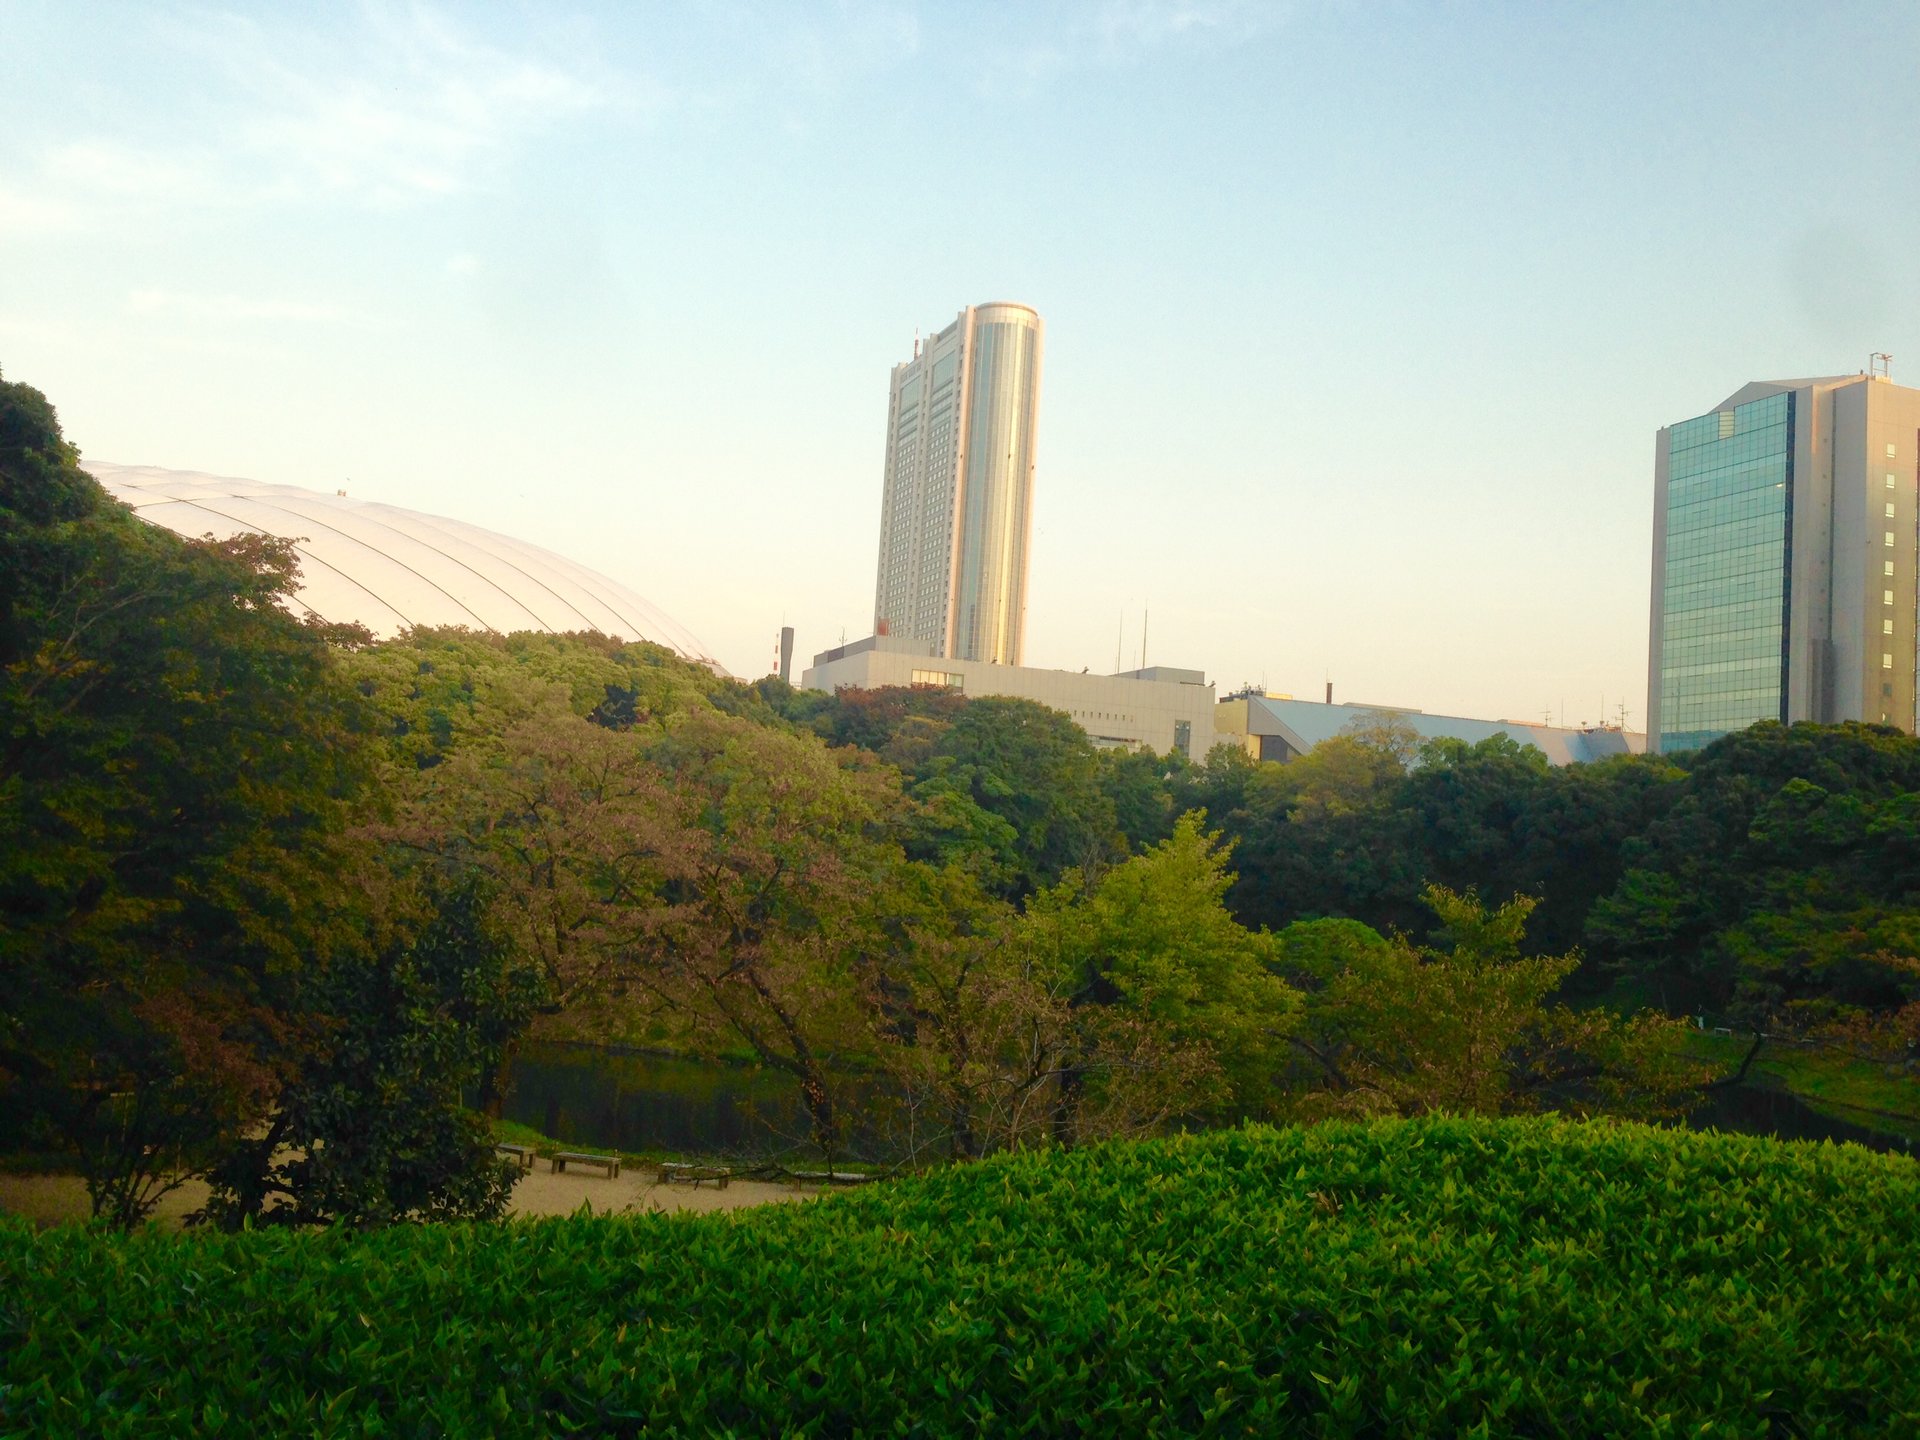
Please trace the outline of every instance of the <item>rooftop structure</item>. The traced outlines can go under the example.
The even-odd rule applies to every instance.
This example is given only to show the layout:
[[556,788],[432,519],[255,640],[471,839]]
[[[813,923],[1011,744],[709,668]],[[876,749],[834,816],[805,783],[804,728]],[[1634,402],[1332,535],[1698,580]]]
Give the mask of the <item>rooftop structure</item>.
[[128,505],[143,519],[187,537],[263,534],[292,540],[301,565],[296,607],[329,622],[356,622],[383,638],[415,626],[459,626],[499,632],[585,630],[664,645],[690,660],[719,668],[697,638],[626,586],[544,549],[462,522],[339,494],[329,495],[296,487],[147,467],[90,462],[86,468],[114,498]]

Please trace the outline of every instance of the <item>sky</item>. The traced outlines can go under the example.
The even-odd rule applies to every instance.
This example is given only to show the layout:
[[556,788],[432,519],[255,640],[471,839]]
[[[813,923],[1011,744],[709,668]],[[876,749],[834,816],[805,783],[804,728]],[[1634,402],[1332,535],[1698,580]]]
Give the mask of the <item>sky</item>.
[[46,391],[83,456],[329,489],[461,519],[539,543],[626,582],[693,631],[737,675],[766,674],[781,624],[797,628],[797,658],[871,632],[889,369],[969,303],[1032,303],[1046,320],[1026,663],[1070,669],[1187,665],[1220,685],[1491,718],[1644,724],[1654,432],[1761,378],[1853,372],[1891,351],[1894,379],[1920,384],[1920,5],[1872,3],[1430,4],[1127,0],[1066,4],[172,5],[0,0],[0,372]]

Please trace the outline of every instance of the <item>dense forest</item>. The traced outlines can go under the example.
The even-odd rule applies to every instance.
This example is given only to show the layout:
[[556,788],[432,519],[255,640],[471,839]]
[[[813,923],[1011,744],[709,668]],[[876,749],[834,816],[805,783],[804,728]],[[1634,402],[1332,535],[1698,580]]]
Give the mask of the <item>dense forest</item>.
[[1717,1080],[1677,1043],[1692,1015],[1752,1031],[1838,1033],[1870,1054],[1905,1055],[1920,1036],[1920,743],[1886,728],[1759,725],[1694,755],[1556,768],[1510,739],[1425,744],[1385,712],[1283,767],[1223,747],[1201,761],[1094,749],[1072,720],[1031,703],[926,689],[820,694],[724,678],[657,647],[598,636],[418,631],[388,642],[293,615],[294,553],[277,540],[187,541],[139,522],[87,477],[43,395],[0,381],[0,1148],[61,1157],[85,1174],[98,1215],[129,1226],[185,1174],[213,1182],[206,1218],[221,1225],[497,1215],[510,1182],[493,1161],[487,1117],[515,1046],[540,1033],[593,1034],[699,1052],[743,1053],[794,1080],[828,1159],[843,1145],[852,1076],[884,1076],[889,1125],[926,1161],[1240,1120],[1541,1111],[1672,1116]]

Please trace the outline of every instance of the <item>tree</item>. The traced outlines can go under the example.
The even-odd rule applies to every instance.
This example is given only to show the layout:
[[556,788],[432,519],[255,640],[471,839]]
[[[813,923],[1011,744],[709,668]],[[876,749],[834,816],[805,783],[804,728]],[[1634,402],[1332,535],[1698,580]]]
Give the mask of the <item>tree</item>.
[[889,890],[902,857],[885,833],[886,812],[899,796],[890,772],[813,740],[716,714],[688,714],[651,749],[651,758],[671,779],[679,837],[665,864],[660,894],[664,904],[641,939],[633,983],[687,1024],[693,1037],[747,1045],[762,1065],[792,1076],[800,1088],[816,1144],[830,1162],[844,1140],[840,1086],[849,1054],[864,1032],[861,963],[875,952],[874,905]]
[[18,1129],[76,1152],[99,1214],[131,1225],[184,1167],[196,1166],[256,1113],[275,1083],[284,1028],[277,1010],[284,975],[297,970],[311,942],[333,927],[330,846],[368,786],[365,710],[340,675],[338,646],[364,642],[365,634],[303,623],[281,608],[297,574],[289,546],[257,537],[193,543],[139,522],[84,474],[39,392],[0,382],[0,790],[0,1105]]
[[1017,838],[1011,892],[1016,897],[1057,882],[1069,869],[1103,865],[1115,854],[1119,842],[1112,801],[1101,788],[1098,756],[1084,732],[1068,716],[1027,700],[984,696],[967,702],[955,715],[917,775],[912,793],[924,800],[941,793],[959,794],[1012,827]]
[[1419,731],[1406,717],[1404,712],[1388,709],[1369,709],[1358,712],[1342,726],[1339,733],[1356,741],[1366,748],[1392,757],[1403,772],[1414,765],[1422,747]]
[[543,996],[543,978],[491,924],[483,880],[470,874],[454,879],[431,876],[410,913],[373,947],[352,947],[308,967],[301,980],[300,1015],[310,1040],[280,1089],[258,1133],[234,1141],[213,1170],[208,1216],[229,1229],[248,1223],[373,1225],[405,1220],[488,1220],[503,1211],[514,1176],[497,1158],[490,1123],[465,1107],[464,1095],[491,1076]]
[[940,1147],[953,1158],[1151,1131],[1175,1118],[1221,1117],[1259,1110],[1285,1048],[1295,998],[1267,969],[1269,938],[1236,925],[1220,898],[1231,881],[1225,851],[1192,814],[1178,822],[1168,839],[1090,879],[1077,870],[1019,912],[986,892],[963,870],[911,865],[889,892],[880,928],[890,943],[867,994],[874,1046],[901,1091],[911,1150]]
[[1200,763],[1176,768],[1169,773],[1167,782],[1171,800],[1170,810],[1176,815],[1198,810],[1204,813],[1208,824],[1224,830],[1232,826],[1237,815],[1245,809],[1254,777],[1261,767],[1240,744],[1222,740],[1213,747]]
[[1304,990],[1302,1022],[1290,1040],[1304,1060],[1285,1108],[1297,1118],[1431,1112],[1503,1114],[1545,1109],[1666,1114],[1683,1107],[1701,1083],[1701,1074],[1675,1058],[1679,1023],[1646,1016],[1627,1021],[1601,1010],[1576,1012],[1548,1000],[1578,964],[1578,956],[1541,957],[1522,954],[1523,929],[1534,902],[1522,896],[1490,911],[1474,896],[1430,886],[1425,896],[1441,926],[1439,947],[1417,947],[1400,935],[1388,939],[1354,921],[1322,920],[1294,924],[1278,936],[1280,973]]
[[1189,766],[1176,751],[1163,756],[1148,750],[1113,749],[1098,751],[1100,788],[1107,798],[1128,852],[1133,854],[1170,837],[1175,821],[1171,792],[1172,776]]
[[470,870],[485,876],[499,928],[541,973],[543,1008],[557,1014],[636,977],[652,929],[666,904],[661,890],[684,863],[687,825],[667,777],[649,753],[647,736],[612,730],[574,712],[563,690],[549,685],[497,734],[474,736],[451,751],[441,763],[398,778],[399,802],[393,824],[375,833],[456,873]]
[[1290,763],[1262,765],[1248,782],[1245,807],[1228,818],[1225,830],[1236,842],[1241,879],[1229,896],[1235,914],[1244,923],[1276,927],[1314,916],[1362,916],[1382,926],[1415,924],[1421,917],[1415,900],[1421,883],[1420,857],[1408,837],[1406,815],[1395,805],[1407,778],[1394,752],[1349,736],[1334,736]]
[[1501,733],[1473,744],[1447,738],[1430,741],[1420,750],[1420,763],[1408,778],[1399,802],[1410,819],[1408,840],[1424,858],[1420,869],[1427,883],[1465,887],[1483,883],[1495,893],[1512,893],[1519,860],[1521,827],[1531,801],[1551,784],[1552,769],[1543,751]]
[[1671,1010],[1725,1013],[1762,1030],[1795,1014],[1807,1021],[1848,1009],[1889,1010],[1912,998],[1908,973],[1899,962],[1920,950],[1920,802],[1920,742],[1883,726],[1780,724],[1766,722],[1725,737],[1694,756],[1670,804],[1645,832],[1624,847],[1624,870],[1615,891],[1594,908],[1587,930],[1593,949],[1623,973],[1658,992]]

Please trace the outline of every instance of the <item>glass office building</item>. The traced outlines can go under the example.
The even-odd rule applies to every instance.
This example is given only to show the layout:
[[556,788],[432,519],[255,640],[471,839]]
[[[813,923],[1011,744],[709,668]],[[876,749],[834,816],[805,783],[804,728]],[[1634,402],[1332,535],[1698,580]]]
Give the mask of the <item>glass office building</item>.
[[1915,732],[1916,659],[1920,659],[1920,517],[1920,390],[1895,385],[1884,373],[1750,383],[1709,412],[1657,432],[1648,700],[1649,748],[1668,753],[1693,750],[1758,721],[1863,721]]
[[1674,425],[1668,433],[1668,481],[1665,512],[1660,749],[1688,750],[1761,719],[1785,719],[1793,445],[1794,395],[1787,392]]
[[1024,304],[995,303],[967,309],[892,372],[875,613],[875,633],[926,643],[937,656],[1018,666],[1023,651],[1042,336],[1041,317]]

